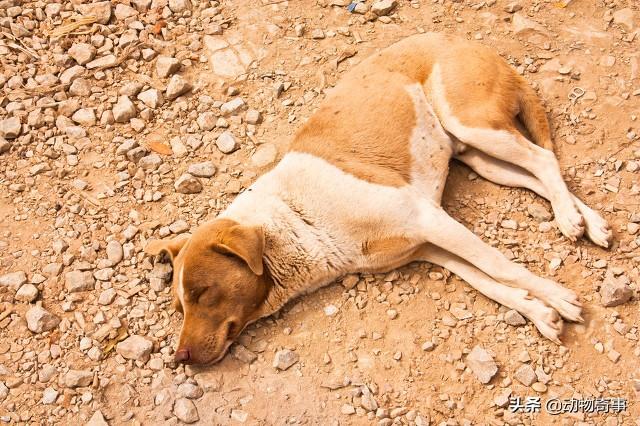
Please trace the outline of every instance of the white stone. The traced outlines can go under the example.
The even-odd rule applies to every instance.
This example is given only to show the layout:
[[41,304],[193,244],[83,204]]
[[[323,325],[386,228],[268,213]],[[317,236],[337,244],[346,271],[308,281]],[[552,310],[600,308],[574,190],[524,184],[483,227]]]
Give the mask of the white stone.
[[164,103],[164,99],[160,91],[152,88],[142,92],[138,93],[137,99],[143,102],[147,107],[152,108],[156,108],[160,106]]
[[108,426],[108,424],[105,419],[101,411],[97,410],[92,416],[85,426]]
[[90,271],[79,271],[70,271],[65,274],[65,286],[67,291],[71,293],[76,292],[86,291],[93,290],[95,286],[95,280],[92,275]]
[[192,8],[191,2],[188,0],[169,0],[168,5],[170,10],[175,13],[179,13],[183,12]]
[[15,138],[19,136],[21,132],[21,123],[19,118],[15,117],[10,117],[0,121],[0,136],[7,139],[11,139]]
[[467,366],[471,369],[481,383],[488,384],[498,371],[498,367],[492,356],[484,349],[477,344],[468,355],[465,362]]
[[106,68],[114,67],[117,63],[117,59],[115,55],[109,54],[93,60],[85,65],[86,69]]
[[39,294],[38,290],[36,286],[32,284],[23,284],[16,293],[15,299],[22,302],[30,303],[36,300]]
[[23,271],[18,271],[10,273],[0,276],[0,286],[9,287],[15,291],[23,284],[27,282],[27,274]]
[[183,94],[187,92],[191,89],[192,85],[179,75],[173,75],[170,80],[168,84],[165,92],[166,96],[169,100],[172,100]]
[[536,380],[536,376],[535,372],[532,367],[528,364],[523,364],[514,374],[514,378],[526,386],[531,386]]
[[87,4],[77,4],[73,6],[84,16],[88,16],[91,15],[96,17],[99,24],[107,25],[111,16],[112,9],[111,8],[111,1],[102,1],[100,2],[90,2]]
[[208,131],[213,129],[216,125],[217,117],[214,113],[210,112],[204,112],[199,115],[196,121],[200,129],[204,131]]
[[105,290],[101,292],[98,298],[98,304],[105,306],[110,304],[114,301],[117,294],[115,290],[116,289],[111,288]]
[[397,5],[397,0],[379,0],[372,5],[371,10],[374,13],[379,16],[385,16],[389,14]]
[[152,171],[157,169],[163,162],[161,157],[157,153],[153,153],[143,157],[138,161],[138,165],[144,170]]
[[259,146],[251,158],[252,163],[257,167],[264,167],[268,165],[273,163],[276,159],[277,155],[277,148],[274,144],[268,143]]
[[27,311],[26,316],[25,314],[28,329],[35,333],[42,333],[56,328],[60,322],[60,318],[39,306],[35,306]]
[[94,375],[92,371],[84,370],[69,370],[66,374],[64,378],[64,382],[65,386],[70,388],[83,387],[89,386],[92,383]]
[[90,44],[86,43],[74,43],[68,51],[68,54],[80,65],[84,65],[88,63],[93,60],[96,54],[96,48]]
[[51,387],[47,387],[43,392],[42,401],[41,399],[42,404],[46,405],[53,404],[57,399],[59,392],[55,389]]
[[121,244],[116,240],[112,240],[107,243],[106,252],[107,258],[112,262],[112,266],[118,264],[123,258],[123,248]]
[[216,141],[216,145],[220,151],[226,154],[229,154],[233,152],[238,149],[237,143],[234,137],[230,131],[226,131],[219,135]]
[[245,103],[243,99],[238,97],[231,100],[223,104],[220,108],[222,114],[227,115],[233,114],[235,113],[245,106]]
[[210,161],[206,161],[204,162],[190,165],[187,172],[192,175],[198,177],[210,178],[215,174],[216,170],[215,165]]
[[137,112],[135,106],[131,101],[128,96],[120,96],[117,102],[113,108],[113,112],[114,120],[119,123],[124,123],[128,122],[131,118],[135,117]]
[[95,112],[93,108],[83,108],[76,111],[72,116],[72,120],[77,123],[86,126],[92,126],[96,124],[96,117]]
[[137,15],[139,13],[132,7],[121,3],[117,3],[115,9],[114,14],[117,20],[120,21],[124,20],[129,17]]
[[284,349],[277,352],[276,353],[272,364],[274,368],[281,370],[286,370],[296,363],[299,359],[299,355],[296,353],[288,349]]
[[174,185],[176,192],[186,194],[193,194],[198,193],[202,191],[203,187],[199,180],[195,177],[187,173],[185,173],[178,178]]
[[615,278],[612,273],[608,272],[605,277],[600,289],[601,301],[602,305],[606,307],[613,307],[627,302],[633,294],[633,290],[628,286],[629,279],[624,275]]
[[126,359],[139,360],[143,362],[148,361],[153,347],[153,342],[144,337],[138,335],[134,335],[117,344],[115,351]]
[[156,60],[156,72],[157,76],[162,78],[166,78],[174,74],[179,70],[181,65],[179,60],[173,57],[163,56],[158,56]]
[[259,124],[262,120],[262,116],[260,112],[260,111],[253,109],[248,109],[245,115],[245,120],[248,124],[252,124],[254,125]]
[[185,423],[194,423],[199,420],[199,416],[195,404],[191,400],[184,398],[178,398],[175,402],[173,409],[174,413],[179,420]]

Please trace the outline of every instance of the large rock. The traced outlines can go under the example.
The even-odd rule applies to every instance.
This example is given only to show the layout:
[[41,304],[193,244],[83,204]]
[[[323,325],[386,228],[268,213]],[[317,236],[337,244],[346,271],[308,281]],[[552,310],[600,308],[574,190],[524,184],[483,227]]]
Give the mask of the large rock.
[[243,99],[238,97],[231,100],[221,105],[220,109],[223,115],[228,115],[234,114],[241,109],[246,105]]
[[130,119],[135,117],[137,112],[135,106],[131,101],[128,96],[120,96],[117,102],[113,108],[113,112],[114,120],[119,123],[127,123]]
[[111,1],[101,1],[99,2],[91,2],[87,4],[79,4],[73,6],[84,16],[95,16],[97,19],[97,23],[105,25],[108,23],[111,16]]
[[94,374],[92,371],[84,370],[69,370],[64,377],[64,385],[69,388],[84,387],[89,386],[93,381]]
[[612,273],[607,273],[600,289],[601,301],[604,307],[610,307],[617,306],[627,302],[632,297],[633,293],[632,289],[628,286],[629,280],[626,276],[614,277]]
[[18,271],[10,273],[0,276],[0,286],[8,287],[15,291],[22,285],[27,282],[27,274],[23,271]]
[[170,80],[167,86],[165,93],[166,97],[170,100],[172,100],[188,92],[191,89],[192,85],[179,75],[173,75]]
[[95,289],[95,279],[90,271],[79,271],[75,271],[67,272],[65,275],[65,286],[67,291],[71,293],[85,291],[89,291]]
[[21,132],[21,123],[19,118],[15,117],[10,117],[0,121],[0,136],[7,139],[11,139],[15,138],[19,136]]
[[635,25],[634,18],[634,13],[632,9],[628,8],[623,8],[613,13],[613,19],[614,23],[625,26],[628,31],[632,31]]
[[230,131],[226,131],[219,135],[216,141],[216,145],[220,151],[226,154],[229,154],[233,152],[238,149],[237,143],[234,137]]
[[93,108],[83,108],[76,111],[72,116],[72,120],[77,123],[86,126],[91,126],[95,125],[97,120],[96,117],[95,112]]
[[210,161],[203,162],[190,165],[188,169],[188,173],[194,176],[199,177],[210,178],[215,174],[216,170],[215,165]]
[[187,173],[185,173],[175,182],[174,187],[176,192],[186,194],[193,194],[198,193],[202,191],[203,187],[199,180],[195,177]]
[[191,400],[184,398],[180,398],[175,401],[173,411],[177,418],[181,421],[188,424],[197,422],[199,419],[198,411],[195,405]]
[[118,264],[123,258],[124,253],[122,245],[116,240],[112,240],[108,242],[106,248],[106,252],[107,258],[111,261],[112,265]]
[[498,371],[498,366],[490,354],[483,348],[477,345],[472,350],[468,355],[466,359],[466,364],[476,376],[481,383],[488,384]]
[[523,364],[514,374],[515,379],[522,383],[523,385],[527,386],[531,386],[535,382],[537,377],[532,367],[528,364]]
[[16,300],[27,303],[31,303],[37,299],[39,292],[36,286],[32,284],[23,284],[16,293],[15,298]]
[[397,0],[379,0],[372,5],[371,10],[374,13],[378,16],[384,16],[389,14],[397,5]]
[[172,12],[177,13],[181,13],[187,10],[190,10],[192,7],[190,0],[169,0],[168,3],[169,8]]
[[174,74],[179,70],[181,65],[179,60],[175,58],[166,56],[159,56],[156,60],[156,74],[162,78],[166,78]]
[[117,344],[115,351],[126,359],[137,360],[144,362],[148,361],[153,347],[153,342],[139,335],[134,335]]
[[90,44],[86,43],[74,43],[68,51],[68,54],[80,65],[84,65],[93,60],[96,54],[96,48]]
[[35,333],[42,333],[56,328],[60,322],[60,318],[39,306],[35,306],[27,311],[26,316],[27,326],[29,330]]
[[144,103],[147,107],[152,108],[156,108],[160,106],[164,103],[164,99],[162,94],[159,90],[151,88],[138,94],[137,98]]

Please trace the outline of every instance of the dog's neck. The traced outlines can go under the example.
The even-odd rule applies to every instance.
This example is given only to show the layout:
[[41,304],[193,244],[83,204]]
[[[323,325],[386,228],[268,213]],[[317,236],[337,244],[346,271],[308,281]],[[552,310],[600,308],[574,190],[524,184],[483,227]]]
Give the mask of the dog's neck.
[[[283,187],[280,170],[273,170],[260,178],[249,188],[237,197],[233,202],[219,217],[225,217],[247,225],[261,225],[265,233],[265,245],[264,260],[266,271],[274,282],[265,302],[263,316],[267,316],[279,310],[290,300],[302,294],[311,292],[331,282],[350,271],[352,265],[346,264],[351,257],[345,253],[341,243],[332,237],[324,224],[317,222],[314,212],[306,211],[303,203]],[[276,167],[281,169],[286,167],[286,160],[284,165]]]

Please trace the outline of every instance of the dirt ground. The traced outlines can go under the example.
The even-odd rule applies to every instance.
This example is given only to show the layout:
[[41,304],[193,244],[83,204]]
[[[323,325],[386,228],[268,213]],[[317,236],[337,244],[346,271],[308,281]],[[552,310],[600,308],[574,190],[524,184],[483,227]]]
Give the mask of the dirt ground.
[[[392,10],[374,14],[378,1],[367,0],[350,13],[347,0],[112,1],[83,6],[78,2],[0,0],[0,277],[0,422],[15,424],[194,424],[423,425],[640,425],[639,267],[640,263],[640,130],[640,5],[632,0],[593,1],[399,0]],[[171,361],[182,317],[171,308],[168,265],[141,252],[147,240],[181,234],[212,218],[282,155],[294,131],[310,116],[340,75],[375,51],[409,35],[430,30],[454,34],[494,47],[536,88],[546,104],[563,173],[571,190],[610,221],[615,243],[606,251],[583,239],[573,244],[557,231],[548,202],[524,190],[501,187],[483,180],[461,164],[453,164],[443,203],[448,212],[511,259],[578,292],[585,306],[585,324],[566,324],[561,347],[543,338],[531,323],[517,324],[512,314],[442,268],[415,263],[388,274],[353,276],[288,305],[281,313],[250,326],[221,362],[208,368],[186,368]],[[618,413],[575,412],[553,415],[544,408],[548,400],[623,398],[628,405]],[[488,352],[499,368],[489,384],[482,384],[467,364],[467,356],[476,345]],[[633,296],[619,306],[603,307],[600,290],[606,277],[622,284]],[[511,411],[509,398],[541,397],[541,412]],[[283,348],[295,352],[298,362],[282,371],[273,367],[274,354]],[[95,16],[99,21],[57,33],[74,16]]]

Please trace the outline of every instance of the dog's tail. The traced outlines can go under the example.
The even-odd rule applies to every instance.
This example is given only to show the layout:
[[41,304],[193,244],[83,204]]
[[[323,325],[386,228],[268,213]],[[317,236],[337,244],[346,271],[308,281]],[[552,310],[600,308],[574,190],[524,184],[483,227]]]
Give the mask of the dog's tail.
[[553,151],[554,148],[549,125],[545,110],[537,94],[523,78],[521,82],[519,103],[520,107],[519,117],[522,122],[530,133],[532,138],[535,143],[543,148]]

